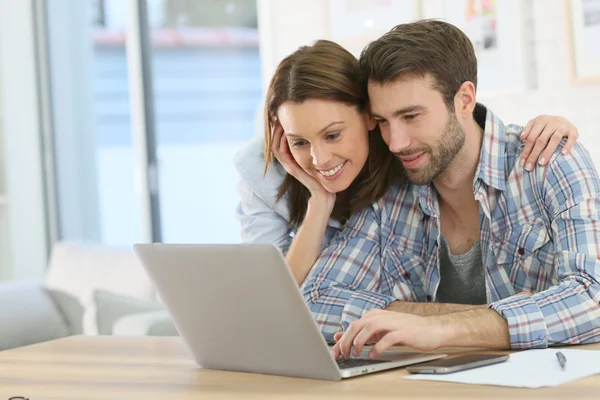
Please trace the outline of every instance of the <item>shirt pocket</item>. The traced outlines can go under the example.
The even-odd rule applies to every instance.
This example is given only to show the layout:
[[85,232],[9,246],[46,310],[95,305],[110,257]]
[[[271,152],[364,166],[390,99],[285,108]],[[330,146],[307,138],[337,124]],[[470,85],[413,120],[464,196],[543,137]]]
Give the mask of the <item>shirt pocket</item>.
[[421,302],[426,301],[425,285],[426,267],[426,261],[419,256],[407,254],[403,251],[395,250],[388,250],[386,256],[386,266],[383,278],[387,281],[387,285],[390,289],[391,295],[400,301],[408,301]]
[[553,262],[545,248],[550,243],[550,236],[542,220],[536,220],[531,223],[517,227],[509,234],[505,240],[500,241],[497,252],[497,263],[504,266],[505,270],[509,272],[509,278],[517,291],[537,292],[545,289],[553,284]]

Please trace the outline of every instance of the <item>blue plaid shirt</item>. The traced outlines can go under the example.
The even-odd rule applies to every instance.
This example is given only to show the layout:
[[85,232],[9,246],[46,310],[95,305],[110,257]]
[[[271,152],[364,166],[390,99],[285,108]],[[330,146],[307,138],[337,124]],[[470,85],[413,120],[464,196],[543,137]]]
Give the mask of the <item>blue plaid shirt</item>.
[[[521,127],[510,125],[506,126],[490,111],[478,105],[484,131],[479,163],[473,184],[473,192],[480,205],[480,235],[487,299],[490,306],[507,320],[512,348],[541,348],[551,345],[588,343],[600,341],[600,189],[598,175],[588,153],[578,142],[566,157],[556,152],[545,167],[537,167],[530,173],[517,162],[522,149]],[[347,329],[349,324],[374,308],[384,308],[394,301],[434,302],[440,281],[440,225],[438,199],[433,185],[417,186],[407,183],[394,185],[384,198],[360,212],[353,214],[347,223],[324,250],[302,287],[303,295],[325,337],[330,341],[334,333]],[[533,292],[533,296],[517,294],[521,292]]]

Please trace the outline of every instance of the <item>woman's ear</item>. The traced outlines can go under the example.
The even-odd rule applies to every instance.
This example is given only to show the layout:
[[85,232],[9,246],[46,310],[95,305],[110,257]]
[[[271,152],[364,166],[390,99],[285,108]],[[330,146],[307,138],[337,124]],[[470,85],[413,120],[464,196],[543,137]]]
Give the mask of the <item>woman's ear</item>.
[[367,114],[366,119],[367,117],[367,126],[369,131],[371,131],[375,129],[377,125],[377,121],[374,118]]

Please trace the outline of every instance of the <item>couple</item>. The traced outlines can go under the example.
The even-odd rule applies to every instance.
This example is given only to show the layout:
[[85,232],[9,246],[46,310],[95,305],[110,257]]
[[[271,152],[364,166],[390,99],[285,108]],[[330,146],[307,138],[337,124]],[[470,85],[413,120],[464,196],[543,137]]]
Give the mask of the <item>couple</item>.
[[[326,339],[337,339],[333,355],[359,354],[366,342],[376,342],[370,354],[375,357],[394,343],[424,350],[450,346],[502,348],[536,348],[550,345],[588,343],[600,340],[600,222],[599,179],[588,153],[577,143],[575,131],[556,118],[537,118],[524,129],[504,123],[476,100],[477,64],[472,44],[462,31],[445,22],[428,20],[398,26],[365,48],[359,61],[335,43],[323,41],[300,49],[281,62],[268,89],[265,111],[265,179],[252,181],[257,169],[249,160],[252,144],[239,155],[237,164],[244,180],[239,184],[242,201],[238,210],[246,241],[272,241],[281,247],[306,301]],[[288,218],[282,238],[267,237],[281,226],[281,214]],[[536,167],[532,162],[546,145]],[[570,135],[566,144],[558,143],[564,134]],[[287,172],[281,183],[281,166]],[[535,146],[527,145],[536,136]]]

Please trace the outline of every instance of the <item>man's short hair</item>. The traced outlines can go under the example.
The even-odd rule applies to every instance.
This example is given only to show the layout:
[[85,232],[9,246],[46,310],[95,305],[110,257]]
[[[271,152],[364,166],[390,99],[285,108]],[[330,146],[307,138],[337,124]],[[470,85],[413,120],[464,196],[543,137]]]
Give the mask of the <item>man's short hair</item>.
[[440,91],[449,110],[454,110],[454,98],[459,88],[464,82],[469,81],[477,87],[477,61],[472,43],[462,31],[453,25],[439,20],[421,20],[416,22],[397,25],[388,32],[378,39],[370,43],[362,52],[360,58],[360,66],[365,78],[380,84],[387,83],[406,76],[425,76],[429,73],[435,80],[436,89]]

